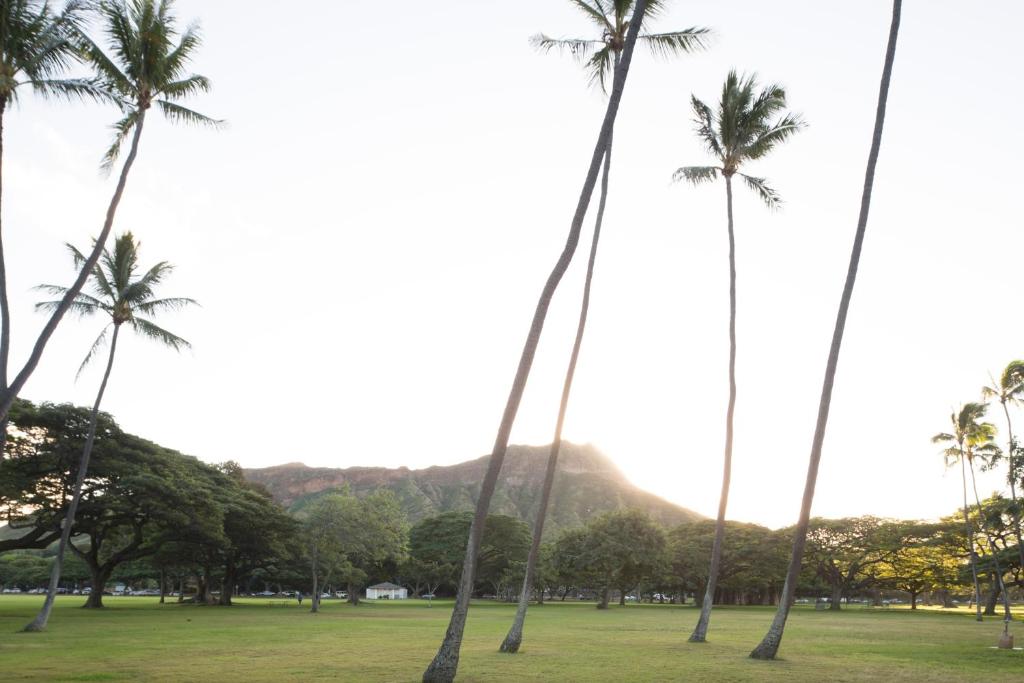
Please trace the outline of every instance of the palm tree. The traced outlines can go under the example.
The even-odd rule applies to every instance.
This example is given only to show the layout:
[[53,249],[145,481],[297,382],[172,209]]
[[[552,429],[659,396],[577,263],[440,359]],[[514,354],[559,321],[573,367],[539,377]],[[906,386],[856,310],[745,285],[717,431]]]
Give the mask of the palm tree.
[[776,208],[781,200],[765,179],[740,172],[745,163],[761,159],[805,126],[798,115],[784,112],[787,103],[785,90],[780,85],[771,85],[757,92],[756,76],[741,77],[733,69],[727,76],[716,112],[695,96],[691,97],[698,136],[719,165],[681,167],[674,173],[674,180],[686,180],[695,185],[713,181],[720,175],[725,179],[727,206],[727,227],[729,247],[729,295],[730,305],[729,338],[730,344],[728,374],[729,394],[726,419],[723,480],[707,584],[698,623],[690,637],[690,642],[705,642],[715,593],[721,556],[731,475],[733,440],[733,424],[736,396],[736,271],[732,184],[732,178],[738,174],[770,209]]
[[991,385],[982,388],[982,394],[984,398],[997,399],[1002,406],[1006,420],[1007,428],[1009,471],[1008,481],[1010,487],[1014,525],[1020,562],[1020,566],[1024,569],[1024,544],[1021,531],[1020,512],[1017,502],[1016,488],[1017,468],[1014,458],[1017,445],[1013,435],[1012,426],[1009,410],[1009,404],[1018,404],[1024,394],[1024,361],[1014,360],[1005,367],[999,378],[998,383],[993,377]]
[[486,472],[482,482],[470,531],[454,609],[442,643],[436,655],[423,674],[424,683],[451,683],[457,671],[462,638],[474,583],[477,558],[487,513],[505,455],[511,430],[534,358],[551,300],[576,251],[584,218],[590,202],[621,99],[633,52],[649,0],[636,0],[619,63],[616,68],[606,112],[572,221],[565,245],[541,292],[498,430]]
[[[560,450],[562,430],[575,370],[586,326],[592,280],[608,191],[613,137],[610,133],[605,151],[599,200],[583,292],[577,331],[567,370],[535,523],[517,610],[512,626],[499,649],[508,653],[518,652],[532,589],[536,566],[540,555],[540,545]],[[578,39],[553,39],[541,34],[530,39],[533,45],[545,52],[555,49],[566,50],[586,66],[592,84],[599,84],[604,92],[609,65],[618,67],[634,0],[621,0],[607,7],[599,0],[571,0],[601,29],[601,38],[592,40]],[[642,33],[637,41],[645,43],[657,54],[686,53],[705,48],[709,29],[692,27],[682,31],[654,34]],[[646,14],[648,19],[660,9],[660,3],[647,3]]]
[[47,343],[66,312],[74,307],[76,299],[99,260],[110,232],[131,169],[135,160],[148,110],[155,104],[170,121],[198,125],[218,126],[222,123],[182,106],[177,101],[209,90],[210,84],[206,77],[189,73],[186,67],[200,43],[198,25],[192,24],[179,35],[175,31],[176,20],[171,11],[172,0],[103,0],[96,6],[111,57],[96,43],[80,32],[75,35],[81,49],[98,73],[96,84],[118,103],[124,116],[113,126],[115,132],[114,141],[103,157],[101,167],[109,172],[119,156],[122,144],[131,136],[131,143],[106,213],[104,224],[75,281],[55,307],[35,343],[28,359],[9,386],[0,391],[0,420],[4,419],[14,400],[37,366]]
[[[2,193],[3,121],[9,105],[17,103],[20,92],[27,88],[44,97],[99,98],[103,96],[102,90],[91,80],[61,77],[66,69],[77,60],[77,53],[69,37],[77,29],[81,16],[81,3],[77,1],[68,2],[60,13],[55,13],[47,2],[38,0],[11,0],[0,3],[0,201]],[[7,389],[11,331],[2,230],[0,230],[0,393]],[[6,438],[5,421],[0,421],[0,453]]]
[[940,433],[931,438],[933,443],[950,443],[944,452],[947,467],[959,462],[961,466],[963,497],[963,511],[965,530],[965,535],[970,552],[970,561],[975,592],[976,620],[982,622],[980,599],[981,595],[977,571],[977,557],[974,540],[975,536],[970,519],[967,492],[967,476],[966,469],[968,460],[970,460],[973,480],[973,456],[968,458],[972,442],[976,442],[982,429],[978,421],[985,413],[986,405],[978,403],[968,403],[961,407],[961,411],[952,413],[950,417],[953,428],[953,433]]
[[[79,375],[107,342],[107,332],[111,332],[106,366],[92,410],[88,432],[76,474],[73,493],[63,524],[61,539],[51,572],[47,596],[42,608],[33,621],[25,627],[24,631],[42,631],[46,627],[60,579],[64,554],[67,547],[81,496],[96,433],[99,410],[111,373],[120,330],[125,323],[137,333],[178,351],[191,347],[187,341],[160,327],[146,317],[166,311],[175,311],[197,303],[188,297],[156,298],[154,291],[173,270],[173,265],[161,261],[139,276],[139,244],[128,231],[116,239],[113,254],[104,248],[99,264],[92,270],[94,295],[78,292],[70,308],[81,317],[99,314],[109,319],[78,368]],[[59,297],[67,296],[68,288],[56,285],[42,285],[37,288]],[[69,244],[75,267],[80,268],[87,258],[81,251]],[[62,299],[37,303],[36,310],[51,311],[61,305]]]
[[774,659],[781,643],[800,573],[820,459],[829,413],[832,393],[845,326],[856,278],[868,218],[875,171],[879,154],[889,89],[900,23],[902,0],[894,0],[891,23],[880,86],[871,146],[868,158],[857,228],[844,287],[840,302],[826,367],[799,518],[795,530],[791,556],[780,601],[774,618],[765,636],[749,655],[756,659]]

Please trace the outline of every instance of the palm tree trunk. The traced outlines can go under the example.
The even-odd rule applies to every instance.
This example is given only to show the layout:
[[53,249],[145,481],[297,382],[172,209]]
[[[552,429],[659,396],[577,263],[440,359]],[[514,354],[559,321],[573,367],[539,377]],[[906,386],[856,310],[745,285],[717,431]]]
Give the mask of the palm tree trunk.
[[986,538],[993,561],[994,573],[996,577],[998,588],[1002,593],[1004,605],[1004,616],[1007,621],[1012,619],[1011,611],[1008,594],[1005,588],[1001,570],[998,559],[998,552],[992,536],[989,532],[984,519],[980,498],[978,494],[973,466],[973,462],[969,460],[968,464],[971,475],[972,486],[979,518],[979,527]]
[[828,418],[833,387],[843,335],[860,259],[869,211],[875,171],[880,148],[888,94],[900,22],[902,0],[893,0],[892,19],[880,87],[871,147],[868,160],[857,229],[845,284],[838,312],[825,373],[799,518],[795,531],[791,557],[778,610],[766,635],[750,656],[756,659],[775,659],[782,638],[799,577],[821,454]]
[[92,409],[87,437],[82,453],[75,480],[73,496],[65,517],[57,553],[52,567],[46,599],[39,613],[23,630],[27,632],[39,632],[45,630],[53,605],[60,579],[64,556],[69,543],[72,529],[84,486],[85,479],[97,429],[99,408],[110,376],[114,359],[120,325],[115,324],[110,346],[107,365]]
[[735,374],[736,354],[736,265],[731,175],[726,175],[728,233],[729,245],[730,309],[729,332],[730,347],[729,360],[729,395],[727,411],[722,485],[705,596],[697,624],[688,642],[699,643],[705,642],[716,588],[725,530],[725,520],[730,486],[733,443],[733,425],[736,396],[736,378]]
[[1024,541],[1021,530],[1020,513],[1017,505],[1016,484],[1016,471],[1014,457],[1014,450],[1015,444],[1012,429],[1012,424],[1006,400],[1001,401],[1007,423],[1007,430],[1009,443],[1008,458],[1009,470],[1010,474],[1009,478],[1009,482],[1011,493],[1014,527],[1018,542],[1017,546],[1020,562],[1020,567],[1024,572]]
[[114,219],[125,188],[129,172],[136,158],[147,110],[142,109],[139,114],[129,153],[124,162],[115,190],[108,207],[103,227],[92,249],[73,284],[67,291],[40,333],[34,345],[29,358],[9,386],[0,391],[0,421],[5,420],[11,405],[38,365],[49,339],[92,273],[98,261],[112,228]]
[[[0,100],[0,393],[6,392],[8,385],[8,366],[10,342],[10,315],[6,276],[6,264],[3,244],[2,227],[2,186],[3,174],[2,170],[3,152],[3,120],[7,104],[7,98],[3,96]],[[0,423],[0,459],[5,451],[7,432],[6,412]]]
[[977,570],[977,554],[975,550],[974,534],[969,518],[969,510],[967,497],[965,457],[961,446],[960,451],[960,458],[962,473],[963,509],[966,541],[968,545],[970,563],[974,587],[974,601],[976,609],[976,621],[982,621],[983,619],[980,602],[981,598],[980,585]]
[[462,573],[450,623],[438,652],[423,674],[423,683],[451,683],[457,671],[460,648],[475,577],[476,562],[487,512],[507,448],[509,436],[533,361],[551,299],[576,250],[582,225],[593,191],[619,106],[633,51],[648,0],[636,0],[620,64],[615,74],[613,89],[565,246],[541,293],[502,418],[484,479],[482,483],[469,535]]
[[312,586],[311,613],[317,613],[319,608],[319,595],[318,572],[318,563],[316,554],[314,554],[312,565]]
[[524,624],[532,589],[536,565],[539,558],[541,541],[559,454],[563,424],[588,316],[591,287],[607,196],[611,159],[612,136],[610,134],[608,144],[605,151],[599,202],[585,280],[577,331],[564,382],[555,431],[550,451],[531,545],[528,555],[523,584],[514,621],[505,639],[499,647],[500,652],[517,653],[521,644]]

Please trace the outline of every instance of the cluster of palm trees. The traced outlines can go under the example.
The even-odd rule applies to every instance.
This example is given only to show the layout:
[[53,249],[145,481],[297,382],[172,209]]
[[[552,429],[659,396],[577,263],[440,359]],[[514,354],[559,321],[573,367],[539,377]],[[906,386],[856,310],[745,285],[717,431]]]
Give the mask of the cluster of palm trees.
[[943,452],[947,467],[960,464],[962,483],[962,513],[974,588],[974,599],[977,620],[982,621],[978,572],[978,555],[975,541],[976,535],[970,514],[968,499],[968,473],[977,513],[978,529],[990,551],[996,580],[1004,604],[1004,617],[1007,622],[1011,619],[1009,597],[1005,587],[993,537],[986,525],[975,477],[976,466],[984,470],[992,469],[1005,454],[996,442],[997,427],[992,423],[983,421],[989,406],[984,400],[997,401],[1003,409],[1007,432],[1007,478],[1010,489],[1014,527],[1021,564],[1024,568],[1024,546],[1021,535],[1020,513],[1017,502],[1016,483],[1020,475],[1016,458],[1019,453],[1019,447],[1013,435],[1010,407],[1019,405],[1024,397],[1024,361],[1014,360],[1007,365],[998,378],[992,378],[990,384],[981,388],[982,402],[968,402],[950,414],[951,432],[940,432],[931,438],[934,443],[947,445]]
[[[704,49],[711,31],[703,27],[664,33],[649,32],[644,25],[663,12],[665,0],[569,0],[600,32],[594,39],[554,39],[542,34],[531,40],[542,52],[556,49],[570,53],[585,66],[591,82],[605,90],[610,76],[612,84],[605,115],[564,248],[547,280],[539,298],[477,500],[455,606],[441,646],[422,677],[425,683],[453,681],[456,673],[484,523],[551,300],[576,251],[583,222],[603,163],[601,189],[577,328],[566,375],[522,590],[514,622],[500,649],[514,654],[520,647],[540,540],[556,468],[562,427],[585,327],[597,249],[607,196],[613,128],[636,44],[642,41],[662,56]],[[742,76],[733,71],[728,75],[715,109],[693,96],[692,101],[698,135],[716,164],[712,166],[688,166],[678,169],[673,178],[699,184],[723,178],[726,186],[730,284],[730,316],[729,397],[726,418],[722,489],[710,565],[708,596],[690,641],[703,642],[706,638],[724,534],[731,470],[733,422],[736,398],[736,281],[732,181],[736,175],[772,209],[780,198],[765,179],[740,172],[746,162],[761,159],[803,127],[800,116],[786,112],[786,92],[778,84],[759,89],[755,76]],[[901,0],[894,0],[857,228],[828,358],[808,467],[807,480],[782,597],[774,619],[764,639],[750,654],[755,659],[774,659],[780,644],[799,575],[838,360],[866,229],[901,16]]]
[[[109,320],[82,363],[83,368],[107,342],[108,329],[112,327],[107,363],[92,411],[91,423],[62,527],[62,535],[44,607],[25,630],[38,632],[46,627],[94,443],[99,409],[111,372],[120,329],[125,323],[134,331],[176,349],[187,348],[188,342],[156,325],[148,316],[194,303],[190,298],[157,298],[156,289],[173,268],[163,261],[140,274],[137,242],[130,231],[118,237],[112,252],[106,247],[130,172],[136,160],[147,115],[154,104],[169,121],[217,127],[222,123],[183,106],[180,101],[209,90],[209,80],[189,71],[189,63],[200,43],[197,24],[178,32],[171,0],[69,0],[58,13],[44,0],[5,0],[0,3],[0,162],[2,158],[3,113],[27,88],[44,97],[94,101],[115,105],[121,116],[113,125],[114,139],[102,158],[101,170],[111,172],[126,142],[130,142],[98,236],[86,252],[69,245],[77,274],[71,286],[41,285],[41,289],[58,298],[37,304],[37,310],[49,314],[23,366],[11,379],[9,369],[11,328],[2,234],[0,241],[0,448],[6,436],[6,418],[11,405],[39,364],[49,339],[69,311],[84,316],[100,314]],[[79,65],[92,71],[88,77],[72,77],[67,73]],[[83,291],[91,280],[93,295]]]

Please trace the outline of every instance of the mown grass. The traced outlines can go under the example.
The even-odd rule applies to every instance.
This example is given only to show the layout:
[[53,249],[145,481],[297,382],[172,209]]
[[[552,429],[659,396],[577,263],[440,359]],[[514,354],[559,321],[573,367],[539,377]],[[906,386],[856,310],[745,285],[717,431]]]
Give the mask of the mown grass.
[[[692,607],[633,605],[598,612],[591,604],[552,604],[530,610],[523,649],[517,656],[496,652],[513,614],[513,606],[484,603],[473,605],[463,647],[459,681],[921,681],[1024,680],[1024,652],[992,650],[1003,625],[994,617],[978,625],[964,608],[955,611],[851,610],[837,614],[798,607],[792,614],[779,661],[758,663],[745,656],[762,635],[773,613],[767,608],[715,608],[709,642],[698,646],[685,642],[697,614]],[[79,609],[80,597],[60,598],[46,634],[18,633],[42,601],[38,596],[4,596],[0,598],[0,679],[7,681],[37,680],[72,681],[417,681],[433,654],[446,627],[451,603],[395,602],[365,603],[357,608],[330,601],[317,616],[292,601],[242,600],[234,608],[158,605],[155,598],[107,598],[103,611]],[[1024,641],[1024,625],[1015,625],[1018,641]]]

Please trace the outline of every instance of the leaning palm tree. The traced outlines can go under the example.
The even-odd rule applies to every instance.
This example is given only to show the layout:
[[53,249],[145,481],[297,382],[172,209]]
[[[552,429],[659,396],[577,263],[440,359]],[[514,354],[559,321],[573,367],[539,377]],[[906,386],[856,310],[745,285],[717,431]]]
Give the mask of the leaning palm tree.
[[1005,367],[998,380],[992,378],[992,383],[982,388],[982,397],[998,400],[1003,408],[1007,426],[1007,452],[1009,473],[1008,478],[1011,493],[1013,521],[1016,535],[1020,566],[1024,569],[1024,539],[1021,532],[1020,511],[1017,504],[1016,481],[1018,474],[1015,459],[1015,451],[1017,447],[1013,434],[1009,408],[1010,404],[1019,404],[1024,394],[1024,361],[1014,360]]
[[725,520],[730,486],[733,442],[733,424],[737,390],[736,380],[736,269],[732,181],[736,175],[772,210],[782,201],[776,191],[762,178],[743,173],[739,170],[747,163],[761,159],[805,126],[799,115],[784,112],[787,105],[785,90],[779,85],[771,85],[759,91],[755,75],[740,77],[734,69],[727,76],[716,111],[693,95],[691,99],[698,137],[719,165],[681,167],[674,173],[674,180],[686,180],[695,185],[713,181],[721,175],[725,182],[729,252],[729,299],[730,303],[728,384],[729,394],[726,415],[723,478],[706,590],[698,622],[690,638],[690,642],[705,642],[716,588],[725,529]]
[[541,292],[498,430],[485,475],[481,485],[472,522],[454,609],[442,643],[436,655],[423,674],[424,683],[452,682],[457,672],[461,643],[474,584],[477,559],[487,513],[507,449],[509,437],[533,362],[551,300],[576,251],[584,218],[590,202],[618,110],[634,49],[649,0],[636,0],[618,65],[616,69],[605,115],[592,155],[585,181],[575,211],[565,245]]
[[[98,414],[111,372],[121,328],[126,324],[135,332],[178,351],[191,347],[187,341],[157,325],[147,317],[162,312],[179,310],[196,302],[188,297],[157,298],[154,291],[173,270],[173,265],[161,261],[140,275],[138,258],[139,244],[128,231],[116,239],[113,254],[104,248],[99,264],[92,271],[92,295],[80,291],[74,298],[71,309],[82,317],[101,315],[107,322],[79,367],[79,375],[105,345],[110,334],[106,366],[92,410],[86,439],[76,474],[72,497],[65,516],[58,551],[53,563],[47,595],[42,608],[33,621],[25,627],[25,631],[42,631],[46,627],[60,580],[64,555],[68,544],[82,492],[97,429]],[[67,296],[68,288],[56,285],[42,285],[37,288],[59,297]],[[88,258],[73,245],[68,245],[76,268],[80,268]],[[51,311],[62,304],[62,299],[37,303],[36,310]]]
[[[10,0],[0,3],[0,169],[3,155],[3,123],[8,107],[16,103],[21,92],[29,89],[43,97],[84,98],[101,98],[104,94],[93,80],[64,77],[65,72],[79,57],[70,38],[78,28],[82,6],[78,1],[68,2],[60,13],[54,12],[48,2],[37,0]],[[7,389],[11,331],[2,230],[0,230],[0,393]],[[0,453],[6,437],[4,423],[0,421]],[[0,199],[2,199],[2,174],[0,174]]]
[[221,122],[184,107],[178,101],[209,90],[210,84],[206,77],[187,72],[188,64],[200,42],[197,24],[193,24],[177,35],[171,0],[103,0],[96,5],[109,53],[82,33],[76,34],[81,49],[97,72],[96,83],[120,105],[123,116],[114,126],[115,136],[102,161],[103,170],[109,172],[118,158],[123,144],[130,137],[130,146],[107,210],[103,226],[77,277],[57,304],[39,335],[25,364],[7,388],[0,390],[0,420],[4,419],[14,400],[38,365],[47,343],[66,312],[73,308],[77,297],[99,260],[112,227],[118,206],[122,198],[129,173],[137,156],[140,139],[149,109],[155,104],[170,121],[197,125],[218,126]]
[[[609,135],[604,157],[599,199],[586,274],[576,335],[564,381],[554,435],[551,446],[519,600],[513,623],[499,650],[513,654],[519,650],[533,583],[547,511],[557,466],[564,420],[587,320],[592,281],[608,192],[613,134]],[[545,52],[555,49],[566,50],[585,65],[591,84],[597,84],[606,92],[607,71],[618,66],[633,6],[633,0],[620,0],[607,7],[599,0],[572,0],[601,30],[600,39],[553,39],[541,34],[530,39],[533,45]],[[693,27],[680,31],[653,34],[642,32],[638,41],[646,44],[657,54],[671,54],[686,53],[705,48],[709,29]],[[647,18],[656,14],[662,4],[649,2],[646,9]]]
[[845,326],[856,278],[869,212],[875,172],[881,143],[888,94],[895,54],[901,15],[902,0],[894,0],[891,23],[881,80],[872,140],[868,159],[857,227],[844,287],[840,302],[826,366],[799,517],[795,530],[791,555],[782,593],[775,616],[765,636],[749,655],[756,659],[774,659],[780,645],[800,574],[817,477],[830,408],[832,393]]

